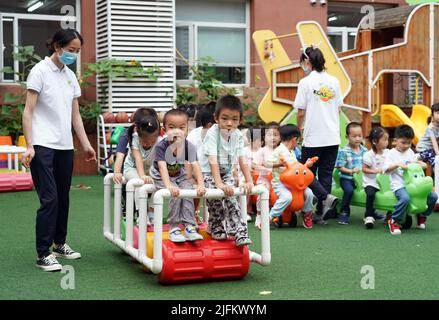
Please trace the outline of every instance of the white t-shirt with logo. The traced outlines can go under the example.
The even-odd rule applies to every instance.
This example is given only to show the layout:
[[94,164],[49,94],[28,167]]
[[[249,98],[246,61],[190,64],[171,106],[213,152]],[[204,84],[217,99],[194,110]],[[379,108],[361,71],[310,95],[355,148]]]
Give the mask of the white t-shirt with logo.
[[58,150],[73,150],[72,125],[72,107],[73,99],[79,97],[81,93],[78,81],[73,71],[66,66],[61,71],[48,56],[46,58],[35,65],[32,69],[27,79],[27,88],[35,91],[39,93],[32,117],[32,144]]
[[[364,164],[373,169],[380,169],[382,170],[384,166],[386,156],[389,151],[388,149],[384,149],[382,154],[376,154],[374,150],[372,149],[368,151],[363,155],[363,164]],[[363,187],[370,186],[377,188],[375,189],[380,189],[378,184],[376,180],[376,174],[363,173]]]
[[192,143],[195,147],[197,151],[197,160],[200,160],[202,156],[203,152],[203,144],[202,133],[203,127],[201,126],[202,127],[198,127],[190,131],[187,137],[187,140]]
[[343,104],[341,93],[339,80],[325,72],[312,71],[308,76],[300,80],[296,97],[294,103],[294,108],[305,110],[305,115],[303,141],[303,146],[308,147],[320,147],[338,145],[340,144],[339,109]]
[[[402,164],[406,165],[413,162],[417,162],[418,159],[414,152],[410,148],[404,152],[400,152],[395,147],[388,152],[386,156],[383,170],[386,171],[391,165],[398,164]],[[397,168],[389,173],[390,177],[392,191],[395,192],[400,189],[405,187],[403,176],[403,169]]]

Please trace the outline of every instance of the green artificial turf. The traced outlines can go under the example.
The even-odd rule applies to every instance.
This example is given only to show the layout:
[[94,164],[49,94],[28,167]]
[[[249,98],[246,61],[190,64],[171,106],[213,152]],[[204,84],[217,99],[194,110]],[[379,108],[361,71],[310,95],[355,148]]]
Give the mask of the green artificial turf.
[[[75,261],[61,260],[64,264],[73,265],[75,272],[75,290],[62,290],[60,283],[65,274],[59,273],[45,273],[35,268],[35,213],[38,206],[38,199],[35,192],[0,193],[1,249],[0,299],[226,299],[230,300],[249,299],[439,299],[439,215],[435,212],[429,220],[425,231],[413,229],[406,231],[400,236],[391,236],[382,223],[378,223],[374,230],[366,230],[362,224],[363,208],[354,208],[349,226],[338,225],[334,219],[326,226],[317,225],[310,231],[300,226],[295,229],[285,228],[271,230],[272,263],[266,267],[252,264],[248,276],[241,281],[228,281],[171,286],[163,286],[158,283],[157,276],[145,273],[140,265],[134,262],[102,236],[103,204],[103,192],[102,177],[74,177],[73,185],[90,185],[92,189],[75,189],[71,191],[71,212],[69,226],[68,244],[83,254],[83,259]],[[361,286],[362,277],[361,268],[366,265],[373,266],[375,274],[375,289],[363,290]],[[260,234],[250,222],[250,234],[255,243],[253,251],[260,251]],[[272,293],[267,295],[260,295],[264,291]]]

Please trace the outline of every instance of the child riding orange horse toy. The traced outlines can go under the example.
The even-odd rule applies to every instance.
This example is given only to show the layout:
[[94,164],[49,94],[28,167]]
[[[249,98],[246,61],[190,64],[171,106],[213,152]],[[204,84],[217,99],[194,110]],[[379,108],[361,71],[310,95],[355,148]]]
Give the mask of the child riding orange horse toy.
[[[307,164],[303,164],[299,162],[295,162],[291,164],[285,163],[286,169],[280,174],[279,179],[292,194],[293,200],[290,205],[282,214],[279,218],[273,219],[274,223],[280,228],[284,223],[288,223],[292,227],[297,227],[297,217],[295,213],[303,208],[304,204],[304,190],[314,181],[314,173],[309,169],[314,163],[318,161],[318,157],[313,157],[307,161]],[[278,198],[272,187],[270,185],[270,195],[269,202],[271,208],[273,206]],[[256,183],[258,175],[255,171],[253,174],[254,183]],[[268,174],[268,179],[271,184],[272,177],[271,173]],[[252,198],[252,202],[256,204],[256,200]]]

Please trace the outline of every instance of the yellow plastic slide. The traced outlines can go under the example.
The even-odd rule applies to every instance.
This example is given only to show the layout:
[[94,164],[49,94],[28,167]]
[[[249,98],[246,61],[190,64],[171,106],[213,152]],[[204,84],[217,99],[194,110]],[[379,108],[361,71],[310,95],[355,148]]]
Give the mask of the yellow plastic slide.
[[413,105],[412,109],[412,113],[410,119],[397,105],[381,105],[381,125],[384,127],[395,127],[404,124],[406,124],[412,127],[415,133],[415,137],[413,143],[416,145],[419,140],[425,133],[426,129],[428,125],[428,118],[431,114],[431,110],[429,107],[422,105]]

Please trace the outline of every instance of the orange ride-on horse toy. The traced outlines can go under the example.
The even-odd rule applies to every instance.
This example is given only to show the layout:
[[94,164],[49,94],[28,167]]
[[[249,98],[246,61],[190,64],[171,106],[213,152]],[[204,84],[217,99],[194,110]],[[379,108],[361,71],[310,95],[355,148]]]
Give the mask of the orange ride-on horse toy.
[[[273,220],[275,224],[280,228],[285,222],[291,227],[297,227],[297,217],[296,212],[301,210],[304,205],[304,190],[314,181],[314,173],[309,169],[318,159],[318,157],[313,157],[304,164],[297,162],[290,164],[286,163],[286,169],[280,174],[279,179],[292,194],[293,200],[288,208],[284,211],[280,217]],[[272,187],[270,189],[270,195],[269,202],[271,208],[275,203],[278,198]],[[268,174],[270,183],[272,179],[272,174]]]

